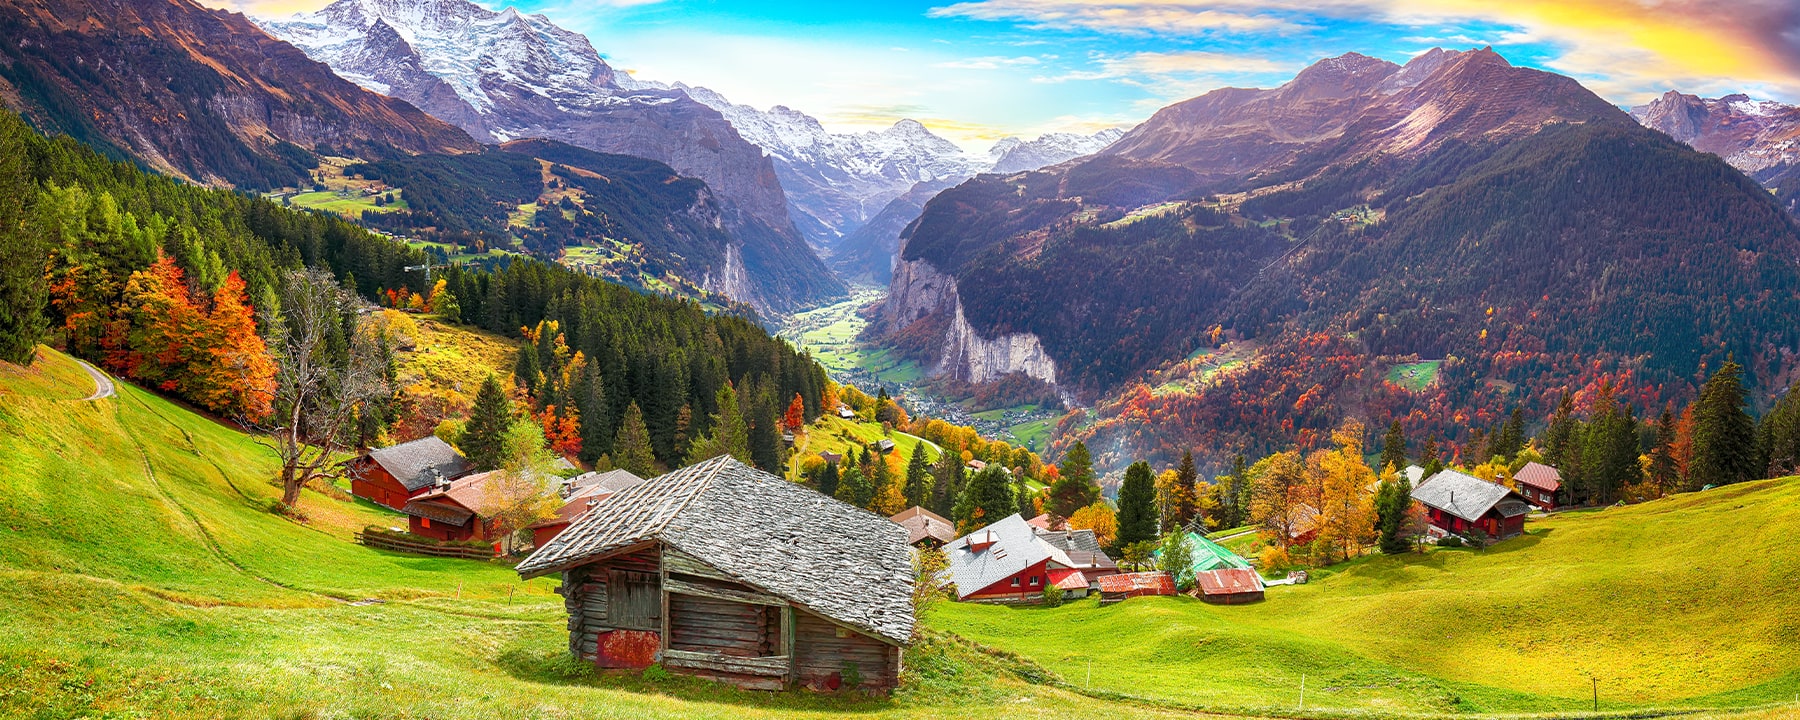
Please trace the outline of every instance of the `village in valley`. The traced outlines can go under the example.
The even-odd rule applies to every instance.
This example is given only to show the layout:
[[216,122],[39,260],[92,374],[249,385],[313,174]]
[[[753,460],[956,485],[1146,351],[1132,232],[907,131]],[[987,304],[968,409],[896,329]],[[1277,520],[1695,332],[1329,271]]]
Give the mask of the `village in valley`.
[[[748,689],[891,692],[901,686],[906,647],[920,636],[918,613],[938,602],[1053,608],[1078,601],[1107,606],[1155,596],[1184,597],[1219,606],[1282,601],[1283,588],[1308,583],[1309,572],[1370,555],[1492,548],[1528,534],[1528,521],[1548,517],[1576,499],[1514,416],[1484,449],[1492,454],[1472,467],[1448,465],[1429,441],[1414,459],[1398,422],[1391,427],[1373,468],[1362,453],[1362,425],[1351,422],[1332,435],[1337,447],[1301,454],[1281,453],[1214,479],[1200,478],[1190,453],[1179,466],[1155,475],[1147,462],[1133,463],[1108,498],[1079,442],[1053,467],[1033,453],[936,420],[910,419],[897,399],[832,384],[829,411],[809,420],[798,396],[781,422],[785,478],[755,467],[741,421],[720,418],[716,448],[732,451],[663,473],[614,467],[609,456],[588,470],[531,442],[508,460],[484,445],[476,420],[444,423],[438,434],[365,451],[342,465],[352,496],[404,516],[406,527],[365,527],[356,540],[392,552],[516,561],[519,578],[556,577],[568,619],[568,654],[605,671],[683,673]],[[490,378],[473,410],[509,404]],[[626,446],[629,426],[614,447],[623,459],[638,454]],[[444,437],[488,455],[474,462]],[[720,406],[735,407],[734,391],[725,388]],[[529,438],[543,437],[534,425],[519,420]]]

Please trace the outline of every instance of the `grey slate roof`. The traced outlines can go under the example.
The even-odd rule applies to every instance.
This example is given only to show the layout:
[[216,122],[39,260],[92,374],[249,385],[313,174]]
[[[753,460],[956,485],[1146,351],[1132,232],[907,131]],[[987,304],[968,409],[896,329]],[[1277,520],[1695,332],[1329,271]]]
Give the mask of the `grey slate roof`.
[[[1524,499],[1505,487],[1456,471],[1446,469],[1432,476],[1412,491],[1412,498],[1429,507],[1443,511],[1469,522],[1476,522],[1491,509],[1501,504],[1502,514],[1509,517],[1523,513]],[[1502,503],[1503,499],[1515,502]]]
[[625,488],[587,513],[516,567],[526,579],[574,567],[646,541],[658,540],[730,576],[835,621],[899,643],[908,642],[915,624],[911,599],[913,571],[907,532],[887,519],[843,503],[723,456]]
[[[959,598],[966,597],[1039,562],[1050,559],[1068,568],[1074,565],[1065,552],[1038,537],[1035,530],[1016,513],[953,541],[944,548]],[[992,545],[980,550],[971,550],[971,541],[978,544],[991,539]]]
[[410,492],[433,485],[439,479],[452,480],[473,471],[473,466],[451,446],[435,436],[426,437],[371,451],[368,456],[395,478]]
[[588,472],[568,480],[565,484],[565,490],[571,497],[578,494],[591,494],[584,491],[599,487],[605,493],[616,493],[627,488],[643,483],[643,479],[626,470],[615,469],[604,472]]

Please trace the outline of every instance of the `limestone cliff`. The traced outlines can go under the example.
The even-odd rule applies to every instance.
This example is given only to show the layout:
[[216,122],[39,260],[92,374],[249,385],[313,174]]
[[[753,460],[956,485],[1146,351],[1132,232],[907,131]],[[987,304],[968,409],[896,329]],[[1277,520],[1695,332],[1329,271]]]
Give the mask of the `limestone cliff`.
[[[1030,333],[1013,333],[984,338],[967,320],[954,278],[940,271],[924,260],[900,260],[896,266],[889,297],[882,310],[882,325],[894,332],[914,334],[916,350],[922,350],[929,356],[928,371],[935,376],[947,376],[970,383],[992,382],[1008,374],[1021,373],[1055,387],[1058,375],[1056,363],[1047,353],[1039,337]],[[948,317],[949,323],[938,321]]]

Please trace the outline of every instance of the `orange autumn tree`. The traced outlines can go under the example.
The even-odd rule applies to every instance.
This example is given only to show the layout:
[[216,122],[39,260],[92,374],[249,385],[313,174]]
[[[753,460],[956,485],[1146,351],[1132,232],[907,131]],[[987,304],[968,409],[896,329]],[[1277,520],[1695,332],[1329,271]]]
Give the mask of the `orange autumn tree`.
[[274,395],[276,368],[263,339],[257,332],[254,308],[247,302],[245,282],[233,270],[214,293],[212,311],[198,340],[201,346],[191,367],[192,385],[188,393],[195,402],[219,412],[259,420],[272,413],[270,398]]
[[578,409],[572,406],[559,408],[556,404],[546,406],[539,416],[540,423],[543,427],[546,443],[550,450],[560,456],[571,457],[579,454],[582,442]]
[[802,396],[796,392],[783,417],[783,426],[789,432],[798,432],[805,426],[805,409]]
[[121,315],[125,327],[124,342],[107,353],[106,365],[133,379],[180,395],[208,411],[259,421],[271,412],[270,398],[275,385],[275,367],[254,320],[254,310],[247,302],[244,281],[233,271],[213,294],[210,314],[195,304],[181,269],[166,255],[147,268],[133,273],[126,284]]

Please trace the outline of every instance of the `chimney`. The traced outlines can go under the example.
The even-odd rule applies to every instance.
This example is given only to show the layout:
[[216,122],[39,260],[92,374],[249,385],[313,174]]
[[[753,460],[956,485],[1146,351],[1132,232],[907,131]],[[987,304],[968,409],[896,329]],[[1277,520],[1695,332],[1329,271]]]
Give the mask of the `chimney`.
[[985,550],[995,544],[998,540],[992,530],[984,530],[978,535],[974,535],[970,536],[968,546],[971,551],[976,552],[980,552]]

